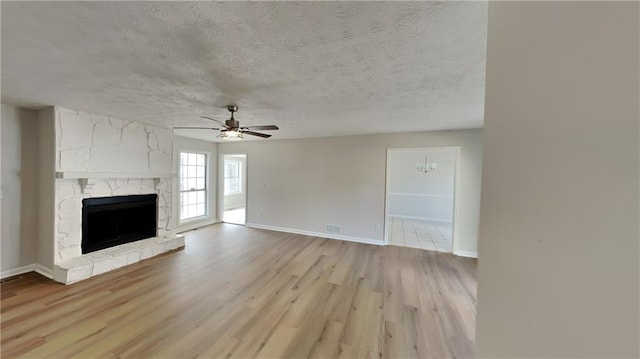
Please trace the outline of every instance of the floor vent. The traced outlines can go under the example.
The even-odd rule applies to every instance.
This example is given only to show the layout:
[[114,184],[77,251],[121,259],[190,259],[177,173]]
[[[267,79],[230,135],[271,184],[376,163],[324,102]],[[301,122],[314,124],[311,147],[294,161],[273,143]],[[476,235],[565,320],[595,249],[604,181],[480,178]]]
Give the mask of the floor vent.
[[338,225],[326,224],[325,227],[325,231],[326,233],[341,234],[342,232],[342,227]]
[[20,279],[24,278],[20,275],[17,275],[15,276],[10,277],[0,280],[0,284],[4,284],[4,283]]

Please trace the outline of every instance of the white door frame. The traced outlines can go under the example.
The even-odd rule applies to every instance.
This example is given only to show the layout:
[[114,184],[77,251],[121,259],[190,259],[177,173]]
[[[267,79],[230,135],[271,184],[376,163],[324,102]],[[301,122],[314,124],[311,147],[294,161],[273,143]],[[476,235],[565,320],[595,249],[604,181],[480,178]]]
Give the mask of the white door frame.
[[248,186],[248,156],[247,152],[229,152],[227,153],[219,153],[218,164],[218,181],[217,190],[219,221],[223,223],[224,215],[224,162],[225,156],[245,156],[245,159],[241,174],[245,176],[244,181],[241,181],[242,189],[244,191],[245,217],[245,226],[248,221],[248,199],[249,195],[247,190]]
[[389,157],[390,153],[395,152],[421,151],[440,150],[455,150],[456,154],[456,157],[454,169],[454,181],[452,229],[452,244],[453,254],[458,254],[458,236],[459,232],[458,227],[458,218],[460,203],[459,193],[460,181],[460,160],[461,146],[434,146],[432,147],[391,148],[387,148],[386,153],[386,168],[385,191],[384,236],[384,244],[389,246],[389,233],[390,229],[389,216],[389,204],[390,182],[390,164]]

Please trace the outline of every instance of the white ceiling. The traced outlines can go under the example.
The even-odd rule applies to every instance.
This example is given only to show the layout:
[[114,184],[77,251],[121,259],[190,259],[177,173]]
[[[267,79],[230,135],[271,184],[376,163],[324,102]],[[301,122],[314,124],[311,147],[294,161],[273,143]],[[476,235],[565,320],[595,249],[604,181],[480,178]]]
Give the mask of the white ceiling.
[[[27,107],[54,105],[162,126],[213,125],[198,115],[208,115],[224,120],[229,117],[224,105],[232,103],[241,106],[236,118],[244,125],[275,124],[282,128],[272,138],[289,138],[469,128],[482,127],[483,119],[487,13],[487,2],[98,2],[3,2],[1,6],[2,102]],[[179,133],[212,140],[215,134],[208,131],[188,131]]]

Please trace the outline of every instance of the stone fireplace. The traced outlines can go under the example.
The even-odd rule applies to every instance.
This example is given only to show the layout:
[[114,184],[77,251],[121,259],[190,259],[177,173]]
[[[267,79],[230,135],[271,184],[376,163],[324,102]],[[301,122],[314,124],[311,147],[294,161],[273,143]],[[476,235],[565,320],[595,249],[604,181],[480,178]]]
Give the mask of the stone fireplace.
[[[174,235],[172,231],[174,227],[172,196],[174,176],[171,172],[173,136],[171,130],[108,117],[89,114],[55,107],[55,140],[56,146],[53,221],[54,242],[53,251],[54,260],[53,279],[63,283],[72,283],[184,246],[184,237]],[[111,240],[111,247],[99,246],[90,251],[83,250],[83,203],[99,202],[105,198],[121,198],[142,195],[152,195],[157,204],[157,214],[152,220],[143,214],[135,220],[156,222],[155,228],[132,235],[146,237],[127,243],[116,238]],[[110,224],[97,223],[109,232],[118,223],[114,222]],[[85,229],[92,219],[84,218]],[[101,216],[94,216],[93,221],[99,221]],[[128,226],[135,225],[133,220]]]

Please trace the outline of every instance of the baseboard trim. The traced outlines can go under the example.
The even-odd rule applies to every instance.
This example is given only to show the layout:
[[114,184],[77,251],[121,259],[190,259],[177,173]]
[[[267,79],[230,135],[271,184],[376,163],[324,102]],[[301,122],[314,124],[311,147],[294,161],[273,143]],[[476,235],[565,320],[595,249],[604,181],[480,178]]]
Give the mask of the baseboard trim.
[[416,216],[396,215],[391,215],[390,213],[389,217],[392,218],[409,219],[420,220],[436,222],[451,224],[452,224],[452,220],[446,220],[435,218],[422,217]]
[[36,272],[50,279],[52,278],[52,270],[38,263],[28,265],[19,267],[7,270],[0,273],[0,278],[2,279],[17,275],[23,274],[31,272]]
[[175,233],[183,233],[192,230],[211,225],[216,224],[222,222],[218,219],[217,218],[213,219],[206,220],[190,223],[188,223],[175,229]]
[[246,226],[252,228],[269,230],[281,232],[291,233],[310,236],[340,240],[361,243],[377,245],[386,245],[383,241],[366,238],[357,237],[340,235],[326,233],[294,229],[282,227],[271,226],[259,224],[251,223],[247,223]]
[[40,264],[37,263],[33,265],[34,267],[34,271],[50,279],[53,279],[53,273],[52,269],[50,269]]
[[11,269],[1,272],[0,277],[3,279],[9,277],[26,273],[34,271],[34,266],[35,265],[31,264],[29,265],[23,266]]
[[466,251],[458,250],[454,250],[453,253],[454,255],[464,257],[474,258],[478,258],[478,253],[476,252]]

